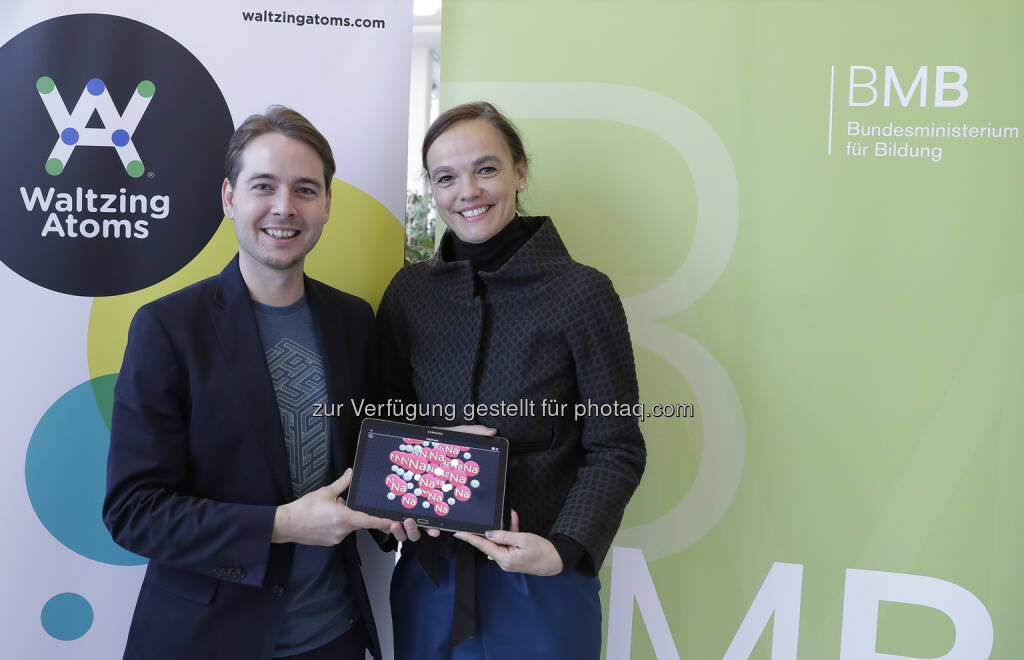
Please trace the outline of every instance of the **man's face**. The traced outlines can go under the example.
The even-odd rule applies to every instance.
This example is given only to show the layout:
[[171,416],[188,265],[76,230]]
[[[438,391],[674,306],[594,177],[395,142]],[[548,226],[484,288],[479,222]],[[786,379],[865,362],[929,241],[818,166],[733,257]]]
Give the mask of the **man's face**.
[[302,271],[305,256],[315,245],[329,216],[330,206],[330,190],[325,188],[323,163],[315,150],[306,143],[271,131],[251,140],[241,153],[241,167],[234,186],[225,179],[222,189],[222,199],[225,216],[234,221],[242,268],[250,272],[270,275],[275,272]]

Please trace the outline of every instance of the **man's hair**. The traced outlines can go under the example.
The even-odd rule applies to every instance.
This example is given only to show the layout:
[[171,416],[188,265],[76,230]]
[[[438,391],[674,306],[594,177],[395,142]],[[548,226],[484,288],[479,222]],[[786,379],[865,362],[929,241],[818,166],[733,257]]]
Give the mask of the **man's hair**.
[[331,148],[325,137],[300,113],[281,105],[270,105],[263,114],[252,114],[235,131],[229,141],[225,159],[225,174],[233,189],[236,184],[238,175],[242,167],[241,158],[245,147],[254,139],[270,132],[275,132],[303,142],[311,147],[319,156],[323,164],[325,189],[329,191],[336,167]]

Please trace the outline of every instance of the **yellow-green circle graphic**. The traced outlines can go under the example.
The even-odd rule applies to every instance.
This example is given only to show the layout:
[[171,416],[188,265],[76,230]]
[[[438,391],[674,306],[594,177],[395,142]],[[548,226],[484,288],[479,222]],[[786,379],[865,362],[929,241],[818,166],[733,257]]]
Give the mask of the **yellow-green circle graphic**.
[[[361,297],[376,306],[392,276],[402,264],[402,227],[391,212],[371,196],[352,185],[336,179],[332,183],[332,201],[330,217],[319,242],[306,260],[306,274],[337,288]],[[88,342],[89,369],[91,378],[119,372],[131,320],[139,307],[153,300],[220,272],[237,251],[233,222],[225,219],[205,248],[186,266],[165,280],[136,292],[94,300],[89,323]]]

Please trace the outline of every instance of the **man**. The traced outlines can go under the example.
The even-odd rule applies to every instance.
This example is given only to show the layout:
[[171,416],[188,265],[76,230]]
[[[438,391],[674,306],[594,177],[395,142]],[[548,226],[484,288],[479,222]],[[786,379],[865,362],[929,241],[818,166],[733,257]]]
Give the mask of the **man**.
[[220,274],[141,307],[134,318],[115,394],[103,518],[117,544],[150,559],[132,622],[124,658],[169,659],[362,658],[367,647],[379,659],[380,651],[355,548],[354,528],[374,529],[406,537],[400,525],[349,510],[340,497],[348,487],[359,419],[348,408],[338,417],[314,417],[315,404],[370,397],[370,361],[374,355],[371,310],[366,302],[303,276],[304,257],[314,247],[329,216],[334,161],[328,142],[302,115],[281,106],[272,106],[265,114],[250,116],[230,138],[222,194],[224,214],[234,222],[240,253]]

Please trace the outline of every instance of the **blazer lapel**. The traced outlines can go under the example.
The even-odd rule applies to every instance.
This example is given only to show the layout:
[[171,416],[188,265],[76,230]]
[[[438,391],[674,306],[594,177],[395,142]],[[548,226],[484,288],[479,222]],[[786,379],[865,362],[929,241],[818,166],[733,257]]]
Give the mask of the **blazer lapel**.
[[237,256],[220,274],[220,286],[214,312],[214,326],[227,364],[237,386],[246,413],[254,416],[249,427],[257,437],[257,441],[282,494],[284,503],[294,500],[288,464],[288,459],[276,396],[266,363],[264,350],[258,331],[250,296],[240,273]]
[[350,464],[354,449],[345,430],[352,427],[354,416],[349,400],[353,395],[350,370],[351,360],[347,350],[348,345],[345,324],[339,306],[330,306],[317,289],[319,283],[307,277],[305,281],[305,292],[313,313],[323,355],[328,391],[328,403],[337,403],[337,414],[330,419],[330,441],[332,481],[340,476],[343,467]]

